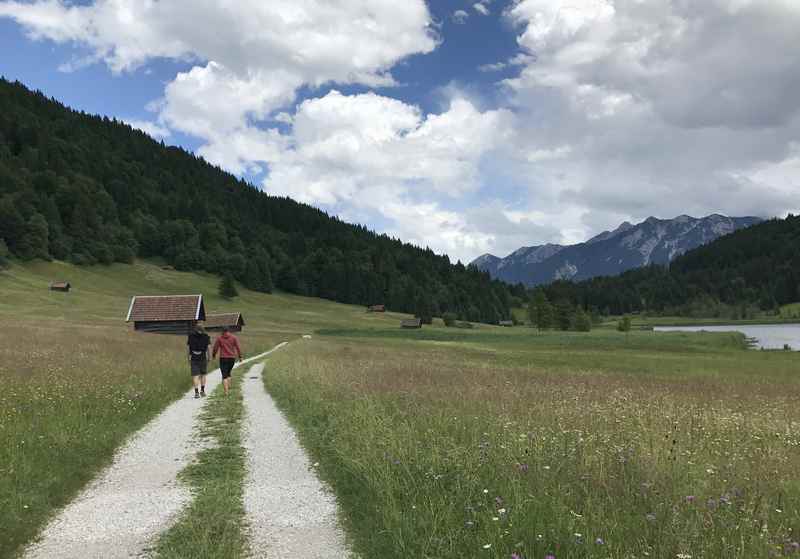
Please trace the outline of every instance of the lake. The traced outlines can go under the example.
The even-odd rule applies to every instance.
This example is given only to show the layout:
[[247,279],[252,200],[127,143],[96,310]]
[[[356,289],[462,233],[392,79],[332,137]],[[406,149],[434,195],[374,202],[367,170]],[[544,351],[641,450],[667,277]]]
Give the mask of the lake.
[[679,331],[696,332],[700,331],[717,332],[727,332],[734,331],[742,333],[749,338],[757,340],[753,347],[768,349],[782,349],[786,343],[795,351],[800,350],[800,324],[781,324],[759,325],[724,325],[700,326],[654,327],[654,331],[666,332],[671,331]]

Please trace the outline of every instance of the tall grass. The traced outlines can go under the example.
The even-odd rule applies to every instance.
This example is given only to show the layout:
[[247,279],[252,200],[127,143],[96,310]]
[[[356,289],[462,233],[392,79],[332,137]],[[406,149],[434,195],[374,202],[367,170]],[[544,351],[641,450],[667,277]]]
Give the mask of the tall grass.
[[[571,368],[552,347],[564,346],[559,334],[524,348],[513,338],[480,339],[479,348],[386,339],[317,339],[297,344],[274,358],[264,382],[296,426],[341,501],[357,549],[367,557],[482,557],[542,559],[551,554],[558,559],[586,557],[727,558],[796,556],[800,523],[800,412],[795,395],[800,382],[799,356],[746,351],[724,343],[725,338],[709,337],[705,353],[696,347],[659,353],[646,348],[650,339],[631,335],[631,350],[606,350],[606,336],[586,337],[570,356],[587,367]],[[654,374],[641,375],[626,362],[648,363]]]
[[33,536],[53,510],[64,505],[113,456],[113,451],[127,436],[142,426],[168,403],[189,386],[179,341],[173,338],[157,340],[151,337],[137,336],[127,331],[64,323],[39,324],[20,319],[0,337],[0,377],[4,386],[0,392],[0,524],[3,528],[0,540],[0,557],[5,557]]

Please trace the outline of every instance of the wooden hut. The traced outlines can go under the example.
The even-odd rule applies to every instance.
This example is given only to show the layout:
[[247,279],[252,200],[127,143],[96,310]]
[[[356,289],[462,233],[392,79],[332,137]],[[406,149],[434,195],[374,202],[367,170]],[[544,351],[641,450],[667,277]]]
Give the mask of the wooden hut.
[[377,312],[382,313],[386,312],[385,305],[379,304],[381,305],[372,305],[367,308],[367,312]]
[[188,334],[197,322],[206,318],[202,295],[173,295],[168,296],[134,296],[131,301],[126,322],[133,322],[135,330],[145,332],[167,334]]
[[71,284],[67,281],[55,281],[50,283],[49,288],[52,291],[69,292],[71,288]]
[[499,325],[503,327],[512,327],[514,326],[514,322],[510,320],[501,320],[500,322],[499,320]]
[[402,320],[401,324],[401,328],[408,329],[422,329],[422,322],[421,318],[414,318],[410,319]]
[[210,314],[206,316],[204,323],[204,328],[208,331],[222,331],[225,326],[232,332],[240,332],[245,324],[241,313],[226,313],[224,314]]

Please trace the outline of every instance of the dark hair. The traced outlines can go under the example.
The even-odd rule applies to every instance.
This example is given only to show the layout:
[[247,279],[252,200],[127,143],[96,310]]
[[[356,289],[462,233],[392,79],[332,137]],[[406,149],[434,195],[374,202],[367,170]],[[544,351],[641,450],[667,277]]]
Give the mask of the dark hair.
[[230,331],[230,328],[227,326],[223,326],[222,328],[222,332],[225,333]]

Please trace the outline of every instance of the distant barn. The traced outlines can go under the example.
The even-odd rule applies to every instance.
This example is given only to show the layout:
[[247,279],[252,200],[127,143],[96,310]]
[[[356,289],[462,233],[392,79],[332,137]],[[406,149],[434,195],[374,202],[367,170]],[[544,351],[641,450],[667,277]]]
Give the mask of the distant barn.
[[378,312],[382,313],[386,312],[385,305],[379,304],[381,305],[372,305],[367,308],[367,312]]
[[500,326],[505,327],[512,327],[514,326],[514,322],[510,320],[501,320],[499,323]]
[[415,318],[413,319],[406,319],[401,322],[401,327],[407,329],[418,329],[422,328],[422,322],[421,318]]
[[205,320],[206,316],[203,302],[202,295],[183,295],[171,296],[134,296],[131,301],[126,321],[134,323],[134,329],[143,332],[167,334],[188,334],[198,321]]
[[207,315],[204,322],[204,326],[207,331],[221,331],[225,327],[234,332],[240,332],[245,324],[241,313],[227,313],[223,314],[211,314]]
[[52,291],[69,292],[71,288],[71,284],[67,281],[55,281],[49,284],[49,289]]

